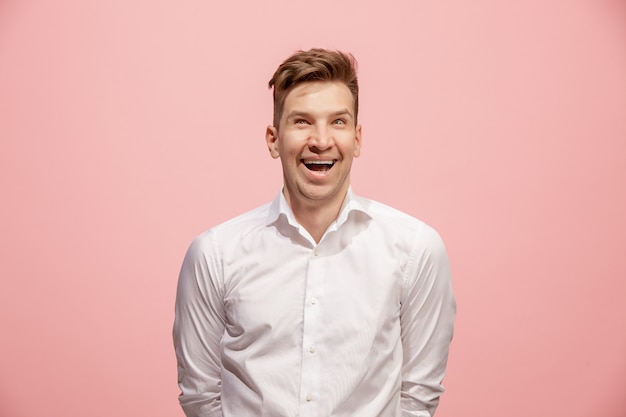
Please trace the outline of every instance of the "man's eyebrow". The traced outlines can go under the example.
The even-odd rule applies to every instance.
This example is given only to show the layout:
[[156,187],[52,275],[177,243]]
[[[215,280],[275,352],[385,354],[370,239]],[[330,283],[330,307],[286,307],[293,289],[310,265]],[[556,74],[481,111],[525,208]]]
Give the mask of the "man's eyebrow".
[[[301,111],[295,110],[289,113],[285,116],[289,119],[289,118],[300,117],[312,117],[312,114],[308,112],[304,111]],[[337,111],[330,114],[330,115],[334,117],[341,116],[348,116],[352,118],[353,118],[352,112],[348,109],[342,109]]]
[[293,111],[287,114],[287,118],[300,117],[309,117],[311,116],[310,113],[303,111]]
[[347,109],[342,109],[344,110],[340,110],[332,114],[334,116],[348,116],[352,118],[353,116],[351,111]]

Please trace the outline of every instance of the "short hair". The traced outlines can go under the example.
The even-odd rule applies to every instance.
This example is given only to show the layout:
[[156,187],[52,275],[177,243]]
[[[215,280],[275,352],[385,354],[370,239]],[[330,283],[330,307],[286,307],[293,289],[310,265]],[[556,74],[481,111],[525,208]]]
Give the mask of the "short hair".
[[323,81],[338,81],[344,83],[348,88],[353,96],[355,125],[357,120],[358,108],[358,97],[357,62],[353,55],[335,50],[314,48],[307,51],[298,51],[285,60],[277,69],[268,84],[269,88],[273,88],[274,114],[273,124],[277,129],[283,112],[285,99],[289,92],[297,85],[308,82]]

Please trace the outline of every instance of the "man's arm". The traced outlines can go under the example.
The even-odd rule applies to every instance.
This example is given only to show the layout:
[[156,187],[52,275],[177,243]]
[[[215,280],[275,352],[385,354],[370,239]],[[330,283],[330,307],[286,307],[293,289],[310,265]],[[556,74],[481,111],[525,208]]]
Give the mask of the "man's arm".
[[434,229],[427,227],[420,232],[411,254],[409,263],[406,270],[400,320],[403,349],[403,360],[401,398],[402,417],[432,417],[439,403],[439,398],[444,390],[441,384],[445,373],[449,348],[452,337],[456,306],[452,289],[450,268],[448,258],[442,240]]
[[224,329],[223,289],[221,269],[215,250],[214,234],[210,231],[198,237],[191,245],[184,259],[179,278],[176,300],[175,317],[173,332],[174,343],[178,365],[178,383],[181,390],[180,403],[187,417],[221,417],[221,376],[220,343]]

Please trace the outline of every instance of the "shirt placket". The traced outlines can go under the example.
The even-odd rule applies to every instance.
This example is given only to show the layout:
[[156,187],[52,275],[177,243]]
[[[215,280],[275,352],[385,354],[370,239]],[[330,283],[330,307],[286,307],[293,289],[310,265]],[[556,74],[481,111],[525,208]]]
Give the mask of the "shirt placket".
[[319,245],[312,249],[308,263],[305,296],[303,328],[302,361],[302,373],[300,389],[300,404],[299,417],[312,417],[320,415],[321,399],[321,381],[322,363],[320,354],[325,349],[319,344],[322,331],[321,309],[323,305],[324,260]]

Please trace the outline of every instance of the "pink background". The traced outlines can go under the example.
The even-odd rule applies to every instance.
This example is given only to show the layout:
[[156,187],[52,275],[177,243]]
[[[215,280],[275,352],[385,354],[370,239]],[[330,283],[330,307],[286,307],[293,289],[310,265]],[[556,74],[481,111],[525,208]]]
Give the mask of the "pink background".
[[281,183],[280,163],[270,158],[264,144],[265,127],[271,120],[271,95],[265,84],[280,61],[296,49],[320,46],[352,51],[359,59],[364,147],[353,173],[353,187],[357,193],[391,204],[434,225],[445,238],[451,259],[458,305],[458,319],[439,416],[524,417],[623,417],[626,413],[626,35],[626,3],[618,0],[442,1],[273,1],[223,2],[199,1],[4,1],[0,1],[0,282],[0,417],[73,417],[180,416],[171,330],[177,273],[188,243],[204,229],[273,198]]

